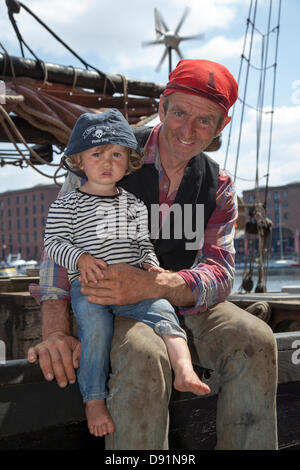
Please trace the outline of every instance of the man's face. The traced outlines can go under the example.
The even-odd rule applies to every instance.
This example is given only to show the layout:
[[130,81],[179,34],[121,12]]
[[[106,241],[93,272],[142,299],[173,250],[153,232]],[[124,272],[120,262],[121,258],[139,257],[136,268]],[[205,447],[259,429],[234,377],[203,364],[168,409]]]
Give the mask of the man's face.
[[176,92],[168,96],[167,111],[163,106],[163,98],[161,98],[159,109],[159,116],[163,125],[161,130],[159,143],[160,147],[160,153],[163,159],[169,158],[186,162],[196,155],[207,148],[211,141],[218,135],[228,122],[227,118],[222,119],[223,115],[221,110],[218,105],[213,102],[198,96],[180,92]]

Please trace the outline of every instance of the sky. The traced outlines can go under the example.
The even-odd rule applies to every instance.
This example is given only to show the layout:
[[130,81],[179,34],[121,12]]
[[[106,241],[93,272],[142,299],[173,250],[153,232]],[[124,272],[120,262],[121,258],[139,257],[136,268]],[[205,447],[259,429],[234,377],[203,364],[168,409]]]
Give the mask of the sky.
[[[164,84],[168,81],[168,60],[164,62],[158,73],[155,69],[164,51],[164,45],[142,47],[142,41],[155,40],[154,21],[154,8],[158,9],[170,30],[175,30],[187,6],[191,9],[179,32],[181,36],[203,33],[205,38],[181,42],[180,47],[184,58],[197,58],[213,60],[224,64],[237,79],[240,71],[239,97],[245,100],[242,131],[240,132],[242,105],[239,99],[234,109],[232,123],[222,132],[222,145],[219,151],[209,154],[215,160],[234,177],[238,195],[244,190],[254,188],[256,176],[260,186],[265,186],[269,151],[269,139],[276,44],[276,29],[267,37],[270,1],[272,5],[272,14],[270,18],[270,29],[277,27],[279,0],[143,0],[115,0],[111,3],[104,0],[23,0],[25,4],[74,50],[90,64],[106,73],[124,75],[128,78]],[[300,180],[300,57],[299,53],[300,33],[299,26],[300,0],[282,0],[273,121],[273,132],[270,159],[269,186],[283,185]],[[15,18],[24,39],[39,58],[47,62],[82,67],[79,61],[50,36],[27,12],[22,10]],[[52,183],[52,179],[41,175],[34,170],[17,168],[11,165],[0,167],[0,191],[18,189]],[[21,56],[19,45],[8,18],[5,0],[0,0],[0,42],[11,55]],[[256,113],[260,75],[258,69],[261,65],[262,52],[268,46],[269,54],[266,61],[267,67],[263,107],[263,113]],[[250,5],[252,18],[257,1],[255,29],[252,40],[252,54],[248,78],[246,74],[248,62],[240,60],[244,48],[246,58],[250,53],[251,29],[249,24],[246,41],[245,36]],[[49,175],[53,174],[53,168],[39,165],[38,169]],[[172,62],[174,68],[179,59],[173,51]],[[238,151],[238,138],[240,134],[240,142]],[[32,58],[28,51],[25,56]]]

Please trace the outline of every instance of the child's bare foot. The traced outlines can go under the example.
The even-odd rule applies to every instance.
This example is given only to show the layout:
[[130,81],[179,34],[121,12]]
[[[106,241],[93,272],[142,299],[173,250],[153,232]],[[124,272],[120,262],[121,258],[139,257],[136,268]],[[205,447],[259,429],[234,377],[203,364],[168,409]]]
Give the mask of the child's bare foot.
[[194,370],[189,368],[185,368],[180,371],[175,372],[174,388],[179,391],[186,392],[191,392],[197,395],[203,395],[209,393],[211,391],[208,385],[202,382]]
[[91,434],[98,437],[114,432],[115,430],[114,424],[108,411],[106,407],[104,399],[100,399],[96,400],[91,400],[86,402],[85,410],[88,423],[88,427]]
[[166,344],[171,364],[175,374],[174,387],[176,389],[183,392],[191,392],[197,395],[203,395],[210,392],[209,386],[202,382],[194,370],[193,367],[189,350],[185,339],[181,336],[169,335],[163,335],[163,339]]

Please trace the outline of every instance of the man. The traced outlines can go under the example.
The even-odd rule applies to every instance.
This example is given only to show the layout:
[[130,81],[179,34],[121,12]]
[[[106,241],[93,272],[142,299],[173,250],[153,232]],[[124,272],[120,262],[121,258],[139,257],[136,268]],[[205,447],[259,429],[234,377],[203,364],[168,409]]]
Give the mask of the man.
[[[204,244],[197,248],[187,249],[189,236],[183,231],[180,240],[173,235],[170,240],[160,237],[154,240],[157,255],[165,272],[149,273],[125,264],[113,265],[106,270],[104,279],[96,286],[86,285],[81,288],[91,302],[102,304],[131,304],[146,298],[161,297],[168,299],[177,309],[193,342],[202,366],[217,371],[221,379],[218,397],[217,430],[217,449],[277,449],[276,407],[275,403],[277,382],[276,343],[269,327],[262,321],[226,301],[232,286],[234,268],[233,227],[237,216],[236,199],[231,179],[213,160],[201,153],[229,122],[228,111],[238,97],[237,83],[226,68],[214,62],[198,60],[182,60],[172,72],[159,106],[159,116],[162,124],[154,128],[145,144],[144,166],[122,182],[123,186],[145,201],[150,211],[155,203],[171,209],[178,203],[182,208],[192,206],[194,210],[191,221],[194,228],[198,220],[195,208],[204,204]],[[111,354],[110,396],[107,405],[116,424],[116,432],[107,437],[106,449],[167,449],[168,419],[168,403],[171,390],[171,372],[164,346],[156,335],[140,323],[123,319],[116,322]],[[41,272],[41,291],[45,287],[42,305],[44,342],[29,350],[28,357],[33,363],[38,357],[46,379],[51,380],[56,377],[59,385],[64,386],[75,381],[75,372],[80,356],[80,345],[70,334],[65,288],[56,290],[44,266]],[[168,221],[174,230],[177,222],[172,225],[167,211],[162,212],[161,227]]]

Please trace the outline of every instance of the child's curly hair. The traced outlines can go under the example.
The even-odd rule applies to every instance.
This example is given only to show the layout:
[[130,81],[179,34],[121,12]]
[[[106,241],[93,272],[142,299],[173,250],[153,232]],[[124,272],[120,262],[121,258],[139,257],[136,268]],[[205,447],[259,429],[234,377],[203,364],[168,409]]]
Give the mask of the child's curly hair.
[[[128,148],[127,147],[128,153],[128,167],[126,172],[125,175],[128,175],[142,166],[142,156],[136,151],[132,149]],[[71,170],[78,171],[83,173],[83,171],[81,167],[81,161],[82,157],[81,153],[77,153],[67,156],[66,157],[66,161],[68,165],[69,165]],[[103,150],[110,144],[101,146]]]

